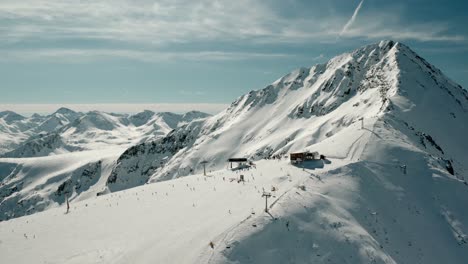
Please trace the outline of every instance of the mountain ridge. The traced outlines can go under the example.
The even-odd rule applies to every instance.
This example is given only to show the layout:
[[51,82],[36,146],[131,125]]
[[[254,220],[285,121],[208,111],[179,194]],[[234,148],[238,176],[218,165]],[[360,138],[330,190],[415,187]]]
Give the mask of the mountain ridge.
[[[431,87],[427,94],[438,94],[426,100],[426,104],[431,104],[439,100],[440,95],[456,104],[443,107],[451,110],[444,114],[457,113],[467,119],[468,99],[466,91],[442,75],[441,71],[428,63],[405,45],[394,41],[381,41],[338,56],[323,64],[319,64],[309,68],[301,68],[277,80],[263,89],[252,91],[238,98],[224,111],[200,123],[193,123],[174,131],[165,138],[151,144],[142,143],[127,150],[119,159],[109,183],[116,183],[120,172],[123,179],[121,183],[131,181],[131,177],[139,177],[139,173],[150,181],[165,180],[185,175],[192,171],[200,169],[200,162],[207,159],[211,160],[213,169],[219,169],[224,161],[231,156],[246,156],[254,160],[275,155],[283,155],[292,150],[297,151],[303,150],[338,133],[344,127],[354,124],[362,118],[371,119],[383,115],[398,119],[410,119],[411,123],[421,123],[421,128],[417,132],[421,135],[430,130],[434,130],[435,138],[445,137],[430,123],[420,122],[421,111],[411,111],[409,104],[420,101],[420,94],[410,91],[418,89],[414,83]],[[220,136],[227,140],[241,142],[229,150],[221,143]],[[298,127],[297,120],[303,120],[303,125],[314,123],[309,130],[313,133],[312,139],[305,130]],[[461,157],[468,157],[462,153],[467,144],[461,144],[459,149],[456,145],[450,147]],[[212,142],[201,152],[193,151],[207,142]],[[458,124],[459,136],[467,130],[462,123]],[[413,109],[427,111],[427,105],[422,104]],[[163,146],[169,141],[170,148],[157,148],[158,144]],[[214,151],[218,152],[209,157],[205,154]],[[132,168],[139,168],[133,173],[128,173]],[[342,109],[340,113],[333,114],[338,108]],[[275,135],[269,142],[268,135]],[[266,115],[275,117],[265,120]],[[283,124],[290,125],[288,130]],[[140,159],[132,157],[139,155]]]

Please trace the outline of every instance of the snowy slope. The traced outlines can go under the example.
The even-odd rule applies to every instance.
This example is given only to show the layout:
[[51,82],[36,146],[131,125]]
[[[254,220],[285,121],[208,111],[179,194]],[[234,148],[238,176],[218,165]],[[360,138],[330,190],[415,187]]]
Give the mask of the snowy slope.
[[[326,171],[312,172],[313,177],[302,182],[307,192],[295,191],[282,198],[271,212],[279,220],[273,221],[266,215],[247,224],[235,231],[225,234],[225,238],[217,244],[222,244],[210,257],[210,263],[464,263],[468,255],[468,212],[464,209],[468,199],[468,187],[467,183],[453,176],[431,156],[410,144],[401,132],[382,121],[377,121],[352,135],[356,140],[343,140],[338,144],[347,154],[341,157],[343,161],[353,159],[343,166]],[[250,223],[255,223],[258,228],[250,228]],[[340,156],[328,149],[334,156]],[[331,164],[335,163],[336,159],[331,159]],[[365,145],[361,140],[365,138]]]
[[[80,202],[72,202],[70,214],[64,214],[65,208],[59,208],[17,219],[0,223],[1,236],[0,251],[3,261],[19,263],[37,262],[66,263],[93,263],[97,262],[110,263],[196,263],[196,259],[209,247],[208,243],[215,240],[217,235],[229,228],[234,228],[246,218],[260,216],[265,202],[260,196],[262,188],[269,189],[273,183],[278,189],[277,198],[289,189],[294,187],[302,177],[308,177],[308,173],[292,167],[282,171],[288,167],[284,162],[267,162],[259,163],[257,169],[245,173],[249,181],[244,184],[229,180],[239,177],[239,173],[225,170],[213,173],[208,178],[201,175],[141,187]],[[295,177],[287,177],[288,172],[300,173]],[[20,254],[26,245],[30,254]],[[88,226],[84,230],[79,226]]]
[[[67,215],[65,206],[29,216],[0,223],[0,251],[3,261],[20,263],[242,263],[464,263],[468,255],[466,240],[468,215],[462,207],[467,201],[467,187],[442,175],[432,178],[430,173],[418,176],[422,171],[409,170],[405,176],[396,166],[364,162],[349,163],[345,160],[331,159],[326,163],[308,163],[304,169],[292,166],[285,160],[258,161],[256,168],[246,171],[219,170],[206,176],[198,175],[143,186],[83,201],[71,203],[71,211]],[[264,213],[263,189],[270,191],[273,186],[277,189],[269,201],[270,215]],[[247,182],[243,184],[230,179],[238,179],[240,174],[246,175]],[[421,177],[428,178],[424,190],[420,188]]]
[[[85,152],[26,159],[0,159],[0,169],[9,173],[4,190],[16,191],[15,187],[27,183],[28,189],[7,199],[11,214],[15,212],[15,205],[26,197],[34,198],[30,191],[45,183],[40,192],[51,207],[60,203],[62,207],[0,223],[0,253],[5,262],[30,263],[341,263],[465,263],[468,256],[468,184],[466,180],[468,153],[468,142],[464,139],[468,132],[468,93],[402,43],[382,41],[336,57],[327,63],[297,70],[263,89],[242,96],[216,116],[180,123],[165,136],[153,140],[149,138],[126,150],[114,151],[93,159]],[[290,151],[317,150],[329,159],[292,166],[285,157]],[[257,166],[248,170],[228,170],[226,160],[230,157],[249,157]],[[138,130],[146,127],[140,124],[160,118],[145,112],[127,121]],[[54,199],[52,192],[72,192],[71,212],[66,215],[62,200]],[[264,212],[263,191],[271,191],[273,196],[269,201],[269,214]],[[209,176],[201,176],[203,159],[208,161]],[[113,121],[122,117],[109,115],[102,118]],[[241,174],[245,175],[246,183],[236,183]],[[123,120],[109,131],[119,131]],[[99,181],[93,184],[94,176],[100,173]],[[105,170],[101,161],[107,159]]]

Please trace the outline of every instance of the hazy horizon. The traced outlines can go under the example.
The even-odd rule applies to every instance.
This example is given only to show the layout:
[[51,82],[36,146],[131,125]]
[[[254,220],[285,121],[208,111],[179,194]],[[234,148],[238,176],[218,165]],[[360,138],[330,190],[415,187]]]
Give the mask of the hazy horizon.
[[133,114],[148,110],[155,112],[161,112],[184,113],[191,111],[198,111],[210,114],[216,114],[230,105],[228,104],[205,104],[199,103],[201,104],[0,104],[0,112],[5,111],[11,111],[26,116],[30,116],[34,114],[39,114],[44,115],[53,113],[62,107],[70,109],[77,112],[84,112],[97,111],[122,114]]

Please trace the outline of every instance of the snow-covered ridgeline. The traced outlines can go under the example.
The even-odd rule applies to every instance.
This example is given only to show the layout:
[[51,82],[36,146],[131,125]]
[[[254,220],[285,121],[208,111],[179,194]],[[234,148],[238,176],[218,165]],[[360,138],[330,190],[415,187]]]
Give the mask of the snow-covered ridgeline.
[[[165,180],[201,171],[201,161],[209,161],[210,170],[224,167],[227,157],[242,156],[254,160],[306,149],[318,149],[313,145],[329,143],[337,137],[346,136],[341,131],[352,125],[377,118],[405,124],[405,130],[411,129],[413,143],[418,148],[426,148],[423,143],[429,139],[448,151],[441,153],[441,158],[460,165],[460,173],[467,169],[461,166],[467,153],[468,144],[463,135],[468,133],[468,129],[462,120],[467,120],[468,95],[465,90],[451,81],[438,70],[416,54],[405,45],[391,41],[383,41],[331,59],[328,63],[300,69],[285,76],[263,89],[251,92],[237,99],[224,111],[205,120],[180,127],[164,138],[151,142],[143,143],[130,148],[120,157],[109,181],[110,188],[116,190],[126,189],[125,184],[131,187],[146,182]],[[449,137],[446,131],[451,128]]]

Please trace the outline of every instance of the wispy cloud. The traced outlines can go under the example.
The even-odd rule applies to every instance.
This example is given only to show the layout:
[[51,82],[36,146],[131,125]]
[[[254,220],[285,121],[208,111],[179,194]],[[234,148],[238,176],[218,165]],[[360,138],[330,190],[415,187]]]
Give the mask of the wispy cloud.
[[171,61],[175,60],[182,61],[225,61],[229,60],[234,61],[238,60],[259,59],[268,59],[292,57],[292,54],[276,53],[240,52],[208,51],[184,51],[180,52],[168,51],[154,51],[123,49],[90,49],[86,48],[78,49],[74,49],[50,48],[52,49],[0,50],[0,61],[17,60],[62,60],[66,58],[72,62],[85,62],[90,60],[101,59],[124,58],[138,61],[151,62]]
[[321,54],[313,58],[311,59],[315,61],[321,60],[325,58],[324,54]]
[[2,28],[7,34],[2,38],[15,41],[30,37],[47,39],[66,38],[87,38],[150,43],[154,44],[175,43],[198,40],[212,40],[220,37],[243,38],[272,34],[271,28],[263,23],[268,22],[272,15],[271,11],[265,5],[253,0],[225,1],[211,1],[207,0],[195,1],[188,0],[136,1],[119,0],[89,1],[27,0],[21,1],[5,0],[0,3],[0,18],[15,22]]
[[361,0],[361,1],[358,5],[354,11],[352,16],[347,22],[342,29],[340,33],[340,36],[342,36],[354,22],[355,21],[358,14],[361,8],[364,1],[365,0]]
[[201,90],[193,90],[195,91],[189,90],[179,90],[178,93],[182,95],[197,96],[201,96],[206,94],[206,92]]
[[[336,35],[342,39],[351,38],[377,39],[388,38],[404,40],[458,42],[467,40],[466,36],[447,33],[451,25],[421,21],[410,24],[403,24],[399,13],[382,10],[363,10],[364,0],[360,1],[349,20],[344,14],[327,12],[317,12],[307,16],[286,17],[279,9],[267,1],[251,0],[223,1],[201,0],[197,1],[187,0],[104,0],[100,1],[84,0],[70,0],[66,1],[52,0],[1,0],[0,5],[0,43],[3,48],[1,57],[19,57],[23,59],[50,58],[92,59],[106,57],[119,57],[145,61],[156,61],[167,59],[231,60],[235,59],[266,58],[270,56],[284,56],[286,54],[256,53],[264,44],[273,45],[302,44],[313,42],[327,43],[336,41]],[[223,48],[226,43],[242,43],[242,51]],[[21,56],[16,49],[18,45],[28,47],[36,45],[41,47],[23,51],[28,55]],[[194,46],[190,50],[176,51],[170,48],[176,45]],[[83,43],[95,42],[107,49],[92,49]],[[218,47],[215,52],[212,47]]]

